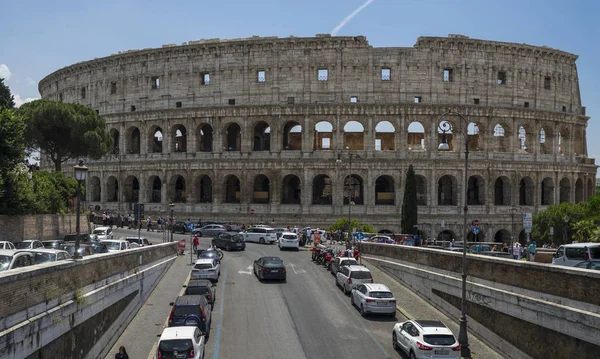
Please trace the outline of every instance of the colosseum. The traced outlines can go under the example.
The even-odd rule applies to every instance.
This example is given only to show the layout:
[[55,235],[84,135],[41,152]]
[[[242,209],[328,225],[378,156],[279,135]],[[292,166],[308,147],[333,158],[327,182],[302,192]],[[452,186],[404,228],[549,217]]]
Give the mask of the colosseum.
[[[122,212],[130,211],[133,203],[144,203],[149,214],[168,213],[171,202],[176,217],[323,227],[349,215],[380,230],[399,230],[405,173],[412,164],[417,175],[419,227],[429,239],[447,235],[460,238],[470,230],[462,225],[466,191],[469,221],[479,219],[482,239],[499,241],[524,236],[521,213],[539,211],[554,203],[583,201],[595,193],[595,159],[587,157],[585,108],[581,104],[575,55],[544,46],[471,39],[461,34],[444,37],[419,37],[413,47],[372,47],[364,36],[346,37],[318,35],[306,38],[255,37],[229,40],[209,39],[152,49],[132,50],[68,66],[47,76],[38,85],[43,99],[82,103],[95,109],[105,118],[115,145],[110,154],[100,160],[87,160],[87,203]],[[466,147],[468,147],[468,182],[464,172]]]

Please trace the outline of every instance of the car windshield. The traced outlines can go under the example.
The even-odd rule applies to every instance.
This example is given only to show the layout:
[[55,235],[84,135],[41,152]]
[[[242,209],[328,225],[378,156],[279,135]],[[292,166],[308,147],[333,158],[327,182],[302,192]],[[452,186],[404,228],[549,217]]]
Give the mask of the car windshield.
[[215,258],[217,257],[217,253],[218,252],[210,250],[212,251],[205,251],[201,253],[201,258]]
[[55,242],[49,241],[51,242],[42,242],[45,248],[54,248],[55,246]]
[[443,335],[438,334],[434,335],[424,335],[423,337],[424,341],[428,344],[435,345],[453,345],[456,341],[453,335]]
[[266,233],[275,233],[275,230],[271,229],[268,229],[267,228]]
[[1,255],[0,258],[0,271],[2,271],[7,270],[11,262],[12,258],[12,256]]
[[192,287],[187,287],[185,293],[187,295],[203,295],[209,293],[209,288],[204,286],[196,286]]
[[367,271],[352,271],[350,277],[354,279],[372,279],[371,273]]
[[116,250],[120,250],[121,246],[121,243],[119,242],[105,242],[106,246],[107,244],[108,249]]
[[590,258],[593,259],[600,259],[600,246],[591,246],[593,247],[589,247],[590,254]]
[[14,244],[17,249],[26,249],[30,248],[31,244],[30,242],[18,242]]
[[243,242],[244,240],[243,236],[238,234],[232,237],[232,241],[235,242]]
[[165,352],[175,352],[173,351],[182,352],[186,352],[193,347],[193,342],[189,339],[176,339],[174,340],[164,340],[160,342],[159,347],[160,351]]
[[276,260],[267,260],[263,262],[263,266],[265,267],[276,268],[282,267],[284,266],[282,261]]
[[212,264],[208,263],[203,263],[199,264],[196,264],[194,267],[194,269],[198,270],[202,270],[211,269],[213,268]]
[[100,235],[104,235],[106,234],[106,230],[99,230],[97,229],[93,231],[93,234]]
[[56,261],[56,256],[55,254],[47,253],[34,253],[34,262],[37,264]]
[[354,265],[358,265],[358,264],[355,259],[351,259],[347,260],[344,260],[340,263],[345,266]]
[[283,238],[286,239],[297,239],[297,236],[295,235],[283,235]]
[[179,317],[184,316],[195,315],[199,315],[200,313],[199,306],[186,305],[184,306],[176,306],[173,315]]
[[393,298],[393,294],[391,292],[379,291],[374,291],[376,292],[371,292],[369,293],[369,297],[376,298]]
[[102,253],[106,252],[107,248],[106,250],[105,247],[101,245],[92,245],[92,251],[95,253]]

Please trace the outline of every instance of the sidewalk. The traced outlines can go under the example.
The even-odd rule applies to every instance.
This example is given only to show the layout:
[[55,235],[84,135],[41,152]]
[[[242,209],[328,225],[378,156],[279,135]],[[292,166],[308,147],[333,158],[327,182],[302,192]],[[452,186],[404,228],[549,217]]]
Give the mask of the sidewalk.
[[[394,294],[397,301],[397,310],[404,316],[409,319],[420,319],[439,320],[446,324],[455,335],[458,336],[459,328],[458,323],[453,319],[446,316],[409,289],[401,285],[392,278],[368,262],[364,257],[362,263],[371,271],[374,282],[385,284]],[[503,357],[473,335],[469,332],[469,343],[473,359],[502,359]]]
[[174,301],[181,291],[189,276],[191,269],[189,251],[187,255],[179,256],[165,274],[142,307],[138,312],[107,355],[105,359],[113,359],[118,352],[118,348],[124,344],[130,358],[147,358],[158,339],[157,335],[160,335],[171,310],[169,303]]

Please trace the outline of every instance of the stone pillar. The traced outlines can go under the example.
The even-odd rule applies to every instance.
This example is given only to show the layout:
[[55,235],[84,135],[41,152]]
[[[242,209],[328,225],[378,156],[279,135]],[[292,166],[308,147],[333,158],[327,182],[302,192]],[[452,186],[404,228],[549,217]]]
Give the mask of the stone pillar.
[[406,117],[402,115],[396,119],[393,124],[395,128],[394,141],[394,149],[396,153],[404,152],[407,148],[407,141],[408,133],[406,121]]
[[334,127],[334,131],[332,135],[333,139],[333,143],[331,147],[332,151],[337,149],[341,150],[345,150],[343,139],[343,131],[342,120],[340,117],[340,115],[336,115],[336,116],[335,120],[333,124]]
[[168,181],[166,173],[163,172],[161,180],[161,203],[166,206],[170,203],[170,199],[168,197],[169,192],[168,189]]
[[146,178],[142,177],[144,173],[140,172],[138,177],[139,189],[139,197],[138,202],[141,203],[147,203],[147,193],[148,189],[147,186],[148,182]]
[[375,213],[375,186],[374,181],[375,181],[373,173],[371,170],[367,170],[366,174],[365,183],[363,186],[365,192],[364,192],[366,211],[367,214],[371,214]]
[[194,119],[188,118],[186,121],[186,137],[187,145],[186,152],[191,153],[197,153],[197,141],[199,134],[197,130],[197,124]]
[[372,116],[367,116],[367,122],[366,131],[363,135],[365,136],[363,140],[364,142],[364,149],[366,153],[367,158],[372,158],[374,154],[375,150],[375,127],[374,120]]
[[282,151],[282,139],[283,137],[281,132],[283,131],[283,123],[281,119],[282,118],[278,118],[277,122],[270,124],[270,153],[278,153]]
[[438,174],[436,170],[432,170],[429,179],[430,177],[430,182],[429,184],[430,190],[427,197],[427,204],[430,209],[438,206],[437,199],[438,194],[437,192],[438,178]]
[[162,121],[161,121],[160,125],[163,131],[163,138],[162,153],[164,153],[168,154],[175,151],[172,151],[171,146],[172,139],[170,138],[172,137],[170,125],[170,121],[168,120],[164,120]]
[[281,195],[282,179],[279,174],[273,172],[269,178],[270,204],[271,208],[270,212],[274,214],[278,213],[277,209],[281,201]]
[[244,121],[241,127],[241,152],[247,154],[249,154],[252,150],[252,148],[253,134],[249,132],[252,126],[249,126],[247,117],[244,117]]
[[315,139],[314,129],[310,125],[310,118],[305,117],[302,124],[302,152],[304,157],[312,153],[314,144],[314,137]]
[[101,197],[100,199],[103,205],[104,204],[107,202],[107,192],[106,179],[104,175],[104,172],[100,172],[99,178],[100,178],[101,193]]
[[313,185],[312,187],[314,175],[311,171],[303,170],[303,177],[301,180],[301,198],[302,214],[309,214],[312,203],[313,189]]

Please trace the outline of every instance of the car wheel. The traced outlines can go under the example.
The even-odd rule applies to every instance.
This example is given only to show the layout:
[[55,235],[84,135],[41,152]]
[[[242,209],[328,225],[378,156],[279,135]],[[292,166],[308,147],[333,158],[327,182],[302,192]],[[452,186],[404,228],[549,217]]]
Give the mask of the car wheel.
[[200,232],[198,232],[197,235],[198,237],[202,237],[202,233]]
[[394,350],[398,350],[399,348],[397,341],[397,336],[395,331],[393,331],[392,339],[392,343]]
[[260,244],[265,244],[265,242],[264,238],[260,238],[259,241]]
[[351,300],[349,301],[352,303],[350,303],[353,308],[355,305],[353,295],[350,296]]
[[346,293],[346,296],[349,292],[346,287],[345,283],[343,287],[344,288],[342,288],[345,295]]
[[279,245],[279,250],[282,251],[282,247],[280,246]]
[[226,252],[227,251],[230,251],[231,249],[231,247],[228,243],[225,247]]
[[417,358],[413,350],[411,350],[409,354],[409,358],[412,359],[417,359]]
[[360,309],[360,313],[362,317],[366,317],[367,315],[367,314],[364,309],[364,307],[361,303]]

